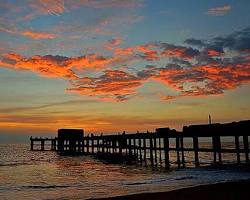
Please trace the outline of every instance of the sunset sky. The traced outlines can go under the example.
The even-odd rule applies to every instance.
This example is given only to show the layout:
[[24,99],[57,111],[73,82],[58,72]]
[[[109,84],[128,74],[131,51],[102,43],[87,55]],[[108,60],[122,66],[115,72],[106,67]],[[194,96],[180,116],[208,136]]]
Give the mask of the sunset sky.
[[105,133],[128,132],[152,130],[158,127],[169,127],[179,129],[184,125],[200,123],[207,123],[208,114],[212,115],[213,122],[226,122],[250,119],[250,0],[184,0],[180,1],[168,0],[0,0],[0,138],[7,135],[30,135],[55,134],[58,128],[83,128],[86,132]]

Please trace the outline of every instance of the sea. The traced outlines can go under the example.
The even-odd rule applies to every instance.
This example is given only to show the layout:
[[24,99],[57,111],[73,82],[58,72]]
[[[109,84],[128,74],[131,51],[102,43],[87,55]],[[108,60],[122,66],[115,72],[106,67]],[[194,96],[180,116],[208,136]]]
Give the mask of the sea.
[[[50,151],[30,151],[30,147],[28,143],[20,144],[0,144],[0,200],[22,199],[33,200],[48,200],[85,199],[125,195],[138,193],[168,191],[191,186],[246,179],[250,179],[250,171],[245,169],[240,169],[236,167],[230,167],[220,168],[208,167],[209,163],[212,159],[212,155],[204,154],[200,155],[201,163],[204,167],[194,168],[192,164],[193,155],[187,155],[187,168],[179,169],[175,168],[175,154],[169,155],[172,159],[172,169],[167,171],[159,167],[155,168],[142,166],[130,165],[113,164],[98,160],[91,156],[77,156],[73,157],[67,156],[59,156],[56,152]],[[236,156],[230,154],[222,157],[227,162],[235,161]],[[245,155],[241,155],[242,160]]]

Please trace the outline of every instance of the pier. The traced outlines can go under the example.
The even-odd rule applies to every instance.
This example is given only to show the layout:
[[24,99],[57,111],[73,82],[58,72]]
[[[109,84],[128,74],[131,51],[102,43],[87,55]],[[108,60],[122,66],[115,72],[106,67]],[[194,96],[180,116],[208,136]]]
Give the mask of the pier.
[[30,137],[30,150],[33,151],[50,151],[57,150],[57,138],[51,138],[35,137]]
[[[128,134],[125,133],[113,135],[95,135],[93,134],[84,136],[83,130],[75,129],[59,129],[57,138],[30,138],[31,146],[31,150],[51,150],[56,151],[61,155],[92,155],[99,159],[119,163],[132,163],[144,166],[163,167],[169,169],[174,163],[178,168],[185,167],[187,155],[191,153],[193,156],[193,162],[194,166],[200,166],[200,153],[211,153],[213,158],[213,165],[223,164],[223,155],[229,153],[235,155],[235,164],[249,164],[249,147],[250,125],[250,120],[243,121],[221,124],[214,124],[196,125],[184,126],[182,132],[167,128],[159,128],[152,132]],[[223,142],[229,139],[234,144],[233,147],[227,147],[223,146]],[[205,147],[201,145],[204,140],[211,143],[211,147]],[[46,142],[50,148],[46,149],[45,147]]]

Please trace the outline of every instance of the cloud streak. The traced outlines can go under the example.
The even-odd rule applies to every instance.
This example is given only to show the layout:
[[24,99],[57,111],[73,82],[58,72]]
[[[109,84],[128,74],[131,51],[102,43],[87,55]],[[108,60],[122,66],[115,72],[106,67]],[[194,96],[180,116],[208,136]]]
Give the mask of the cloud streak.
[[206,12],[208,15],[215,16],[222,16],[226,14],[231,11],[232,7],[229,5],[223,5],[225,6],[216,7],[208,9],[208,11]]
[[38,40],[50,39],[54,39],[58,36],[56,34],[44,32],[33,31],[31,30],[26,30],[20,31],[15,29],[1,28],[0,27],[0,32],[11,33],[9,34],[19,35],[33,39]]

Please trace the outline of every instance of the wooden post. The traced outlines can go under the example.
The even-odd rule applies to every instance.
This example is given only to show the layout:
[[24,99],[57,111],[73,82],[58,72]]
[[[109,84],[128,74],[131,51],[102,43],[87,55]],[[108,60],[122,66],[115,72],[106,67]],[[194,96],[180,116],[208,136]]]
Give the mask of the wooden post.
[[94,143],[95,143],[93,136],[91,139],[92,150],[92,154],[94,154],[94,145],[95,147]]
[[133,138],[133,144],[134,156],[137,157],[136,152],[136,140],[137,139]]
[[183,136],[181,136],[180,139],[181,150],[182,160],[182,166],[185,167],[185,160],[184,147]]
[[136,138],[136,144],[135,142],[136,146],[136,159],[139,160],[139,140],[140,139]]
[[54,142],[54,150],[56,151],[57,150],[58,140],[55,139]]
[[165,162],[165,168],[169,169],[170,168],[169,155],[169,140],[168,136],[165,136],[164,139],[164,148]]
[[214,163],[215,165],[217,162],[217,156],[216,143],[216,138],[214,135],[212,138],[213,147],[213,151]]
[[55,150],[58,150],[58,139],[56,139],[55,142]]
[[30,150],[33,151],[34,142],[33,139],[30,139],[31,144],[30,145]]
[[114,143],[112,142],[114,142],[112,138],[110,141],[110,153],[114,153],[115,151],[114,147]]
[[248,136],[243,136],[244,149],[245,153],[245,158],[247,165],[249,162],[249,147]]
[[177,164],[179,169],[181,165],[180,160],[180,152],[179,154],[180,149],[179,145],[180,139],[179,141],[179,136],[177,136],[176,139],[176,146],[177,160]]
[[102,137],[102,154],[106,153],[105,152],[104,139]]
[[106,140],[106,153],[109,153],[109,140]]
[[129,148],[128,146],[129,150],[128,148],[129,152],[129,157],[132,157],[132,151],[131,138],[129,138]]
[[198,137],[194,136],[193,139],[193,146],[195,157],[195,166],[199,166],[199,159],[198,152],[199,146],[198,141]]
[[235,137],[235,144],[236,152],[237,162],[239,165],[240,161],[240,148],[239,141],[239,137],[237,134]]
[[87,135],[87,141],[86,139],[87,145],[86,143],[87,149],[87,154],[89,154],[89,141],[90,139]]
[[162,151],[161,147],[162,149],[161,144],[161,138],[158,138],[159,142],[158,140],[159,144],[159,158],[160,164],[161,166],[162,156],[161,153],[162,155]]
[[100,148],[99,144],[100,146],[99,141],[99,136],[97,139],[97,148],[96,152],[97,154],[100,150]]
[[42,138],[41,143],[41,150],[44,151],[44,144],[45,142]]
[[124,140],[122,136],[119,136],[118,149],[119,147],[119,154],[122,155],[122,151],[124,143]]
[[144,135],[143,140],[143,144],[144,156],[144,160],[146,166],[147,164],[147,148],[146,139]]
[[109,141],[107,137],[105,144],[106,146],[106,153],[109,153]]
[[157,162],[157,140],[156,136],[152,139],[154,139],[154,147],[155,161],[155,165],[159,164]]
[[82,143],[82,152],[85,153],[85,138],[83,138]]
[[139,138],[139,154],[140,162],[142,165],[142,155],[141,142],[141,138]]
[[221,145],[220,136],[216,136],[218,135],[212,137],[213,144],[214,160],[214,164],[217,164],[217,154],[218,152],[219,163],[222,163],[221,150]]
[[221,149],[221,141],[220,136],[217,137],[218,149],[217,147],[218,151],[219,159],[219,163],[222,164],[222,160]]
[[126,157],[128,154],[128,140],[129,139],[125,138],[126,142],[125,151]]
[[51,138],[50,143],[51,141],[51,146],[50,150],[53,150],[53,140]]
[[153,141],[151,135],[150,137],[150,158],[151,166],[155,165],[154,164],[153,153]]
[[78,140],[78,152],[81,152],[81,140]]
[[118,146],[117,143],[117,139],[115,139],[114,142],[114,149],[116,153],[117,151]]
[[56,149],[57,147],[57,140],[55,138],[53,141],[53,146],[54,144],[53,149],[54,150],[58,150]]
[[54,150],[54,140],[52,139],[50,140],[51,144],[51,149],[49,150]]

